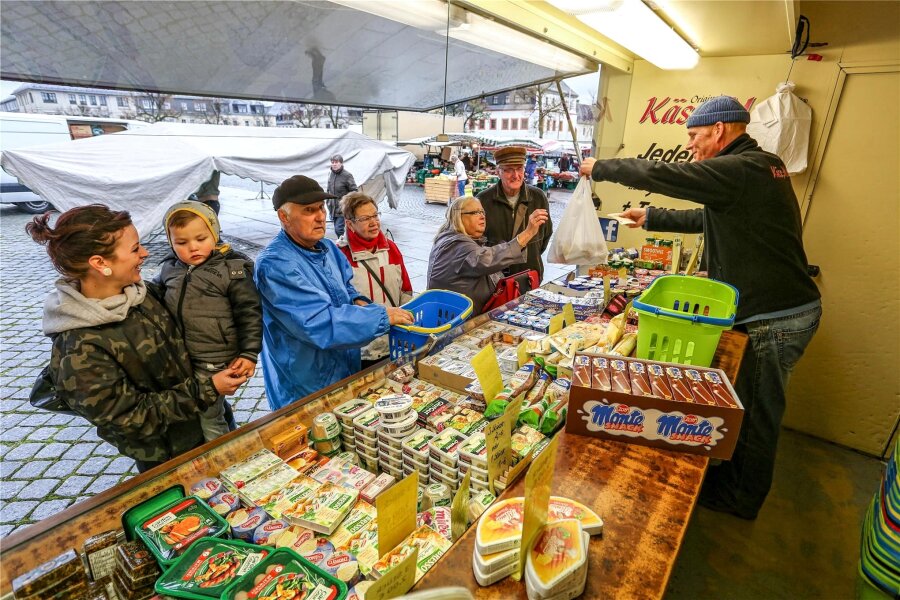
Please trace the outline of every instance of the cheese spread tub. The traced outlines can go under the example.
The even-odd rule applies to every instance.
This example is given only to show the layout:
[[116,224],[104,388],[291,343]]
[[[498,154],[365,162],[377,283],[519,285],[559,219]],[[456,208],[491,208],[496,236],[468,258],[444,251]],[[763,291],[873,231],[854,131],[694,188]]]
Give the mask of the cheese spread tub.
[[658,398],[669,400],[674,398],[673,393],[666,377],[664,368],[661,365],[652,363],[647,365],[647,370],[650,381],[652,395]]
[[224,491],[223,484],[219,479],[213,478],[205,478],[193,484],[190,489],[190,495],[193,495],[204,500],[208,500],[212,497]]
[[253,531],[252,540],[253,544],[262,545],[275,546],[277,538],[286,530],[291,526],[287,521],[280,519],[274,519],[261,524]]
[[392,476],[396,479],[402,479],[403,475],[402,468],[397,468],[390,464],[386,462],[381,462],[380,464],[382,471]]
[[252,541],[253,533],[256,528],[270,519],[269,515],[261,508],[254,508],[252,509],[240,509],[230,514],[227,520],[231,528],[233,537],[247,541]]
[[303,558],[315,565],[319,565],[333,555],[335,551],[335,547],[328,539],[321,537],[315,537],[315,548],[304,552],[299,552]]
[[481,469],[487,469],[487,456],[486,441],[483,432],[479,432],[474,434],[467,439],[459,446],[458,453],[460,463],[467,463],[472,465]]
[[359,442],[359,437],[362,433],[365,438],[369,438],[373,440],[377,440],[377,433],[381,420],[379,412],[375,408],[371,408],[354,418],[353,423],[356,435]]
[[449,467],[456,467],[458,460],[458,448],[467,438],[455,429],[449,428],[443,431],[432,439],[429,443],[429,452],[431,458]]
[[424,492],[424,496],[430,500],[430,506],[449,506],[451,498],[450,489],[447,485],[440,483],[432,483],[425,488]]
[[526,563],[526,583],[535,593],[528,595],[544,598],[564,590],[588,558],[581,525],[577,519],[571,519],[553,523],[549,523],[540,529],[528,551]]
[[388,422],[382,419],[381,428],[381,432],[393,437],[398,438],[398,443],[405,437],[413,433],[417,427],[418,414],[411,410],[408,415],[402,419],[394,422]]
[[372,404],[365,400],[359,398],[355,398],[336,407],[333,412],[337,418],[345,428],[353,429],[353,419],[371,408]]
[[404,435],[396,435],[385,429],[379,432],[378,437],[379,442],[384,444],[397,453],[401,453],[403,448],[402,444],[404,439],[410,435],[416,433],[419,429],[414,420],[413,419],[411,428],[407,428],[408,433]]
[[449,467],[432,458],[430,462],[431,473],[440,473],[444,478],[454,481],[458,481],[460,479],[458,467]]
[[192,598],[213,598],[218,599],[227,586],[246,573],[265,558],[272,551],[244,543],[240,541],[204,538],[193,545],[156,583],[154,588],[157,593],[169,596]]
[[401,444],[402,452],[420,462],[427,462],[429,455],[428,443],[435,437],[435,434],[429,431],[420,429],[402,440]]
[[490,554],[520,547],[524,514],[524,502],[522,497],[515,497],[497,502],[486,509],[479,520],[476,531],[476,550],[483,555]]
[[384,425],[398,423],[405,420],[415,412],[412,410],[413,402],[413,398],[405,394],[393,394],[381,398],[375,401],[374,407],[379,413]]
[[433,484],[441,484],[447,486],[450,490],[452,496],[458,489],[459,481],[457,478],[453,478],[447,477],[441,473],[433,469],[432,469],[428,480]]
[[488,471],[474,466],[475,465],[467,465],[461,462],[460,465],[459,476],[460,482],[467,472],[471,472],[471,481],[479,481],[487,486],[488,482]]
[[382,453],[379,459],[382,465],[386,465],[390,466],[393,470],[398,470],[402,469],[403,465],[402,458],[397,458],[386,453]]
[[719,374],[712,371],[706,371],[702,373],[704,380],[719,406],[734,408],[739,408]]
[[357,448],[362,447],[373,449],[377,451],[378,439],[377,434],[370,436],[361,430],[356,433],[356,442]]
[[223,492],[209,499],[207,503],[215,512],[223,517],[236,510],[241,506],[237,496],[228,492]]
[[342,581],[348,586],[354,586],[362,577],[359,565],[355,557],[348,552],[342,551],[333,554],[317,565],[322,569],[334,577]]
[[428,459],[423,463],[410,456],[404,456],[404,469],[408,468],[410,473],[413,470],[417,470],[421,476],[428,477],[430,473],[430,467]]
[[470,521],[474,521],[478,519],[489,506],[495,501],[496,497],[488,491],[474,491],[471,494],[468,506],[469,510],[469,515]]

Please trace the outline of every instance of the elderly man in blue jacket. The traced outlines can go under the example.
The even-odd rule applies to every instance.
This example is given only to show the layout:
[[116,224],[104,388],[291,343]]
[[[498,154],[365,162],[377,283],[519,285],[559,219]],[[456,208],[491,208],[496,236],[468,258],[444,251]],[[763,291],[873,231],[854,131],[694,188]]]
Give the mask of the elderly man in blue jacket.
[[283,228],[257,258],[255,280],[261,297],[263,316],[263,348],[260,356],[270,408],[275,410],[315,392],[360,370],[360,348],[388,332],[389,325],[413,323],[412,314],[402,309],[374,304],[355,289],[351,283],[353,272],[345,257],[333,242],[325,238],[326,211],[324,201],[335,197],[323,191],[317,182],[305,176],[297,175],[284,181],[274,192],[272,200]]

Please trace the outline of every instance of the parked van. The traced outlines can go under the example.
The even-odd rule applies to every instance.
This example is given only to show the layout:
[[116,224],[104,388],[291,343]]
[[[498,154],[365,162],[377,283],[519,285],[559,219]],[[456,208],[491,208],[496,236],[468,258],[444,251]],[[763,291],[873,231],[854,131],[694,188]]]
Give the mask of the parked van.
[[[16,149],[90,137],[148,125],[143,122],[109,118],[104,118],[0,112],[0,151]],[[33,214],[40,214],[54,207],[18,181],[15,177],[0,169],[0,202],[14,204],[26,212]]]

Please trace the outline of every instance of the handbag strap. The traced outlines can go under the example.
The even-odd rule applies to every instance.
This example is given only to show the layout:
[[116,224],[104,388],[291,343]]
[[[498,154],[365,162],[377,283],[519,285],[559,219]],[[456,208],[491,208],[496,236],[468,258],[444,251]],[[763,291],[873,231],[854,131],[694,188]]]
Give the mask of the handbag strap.
[[359,262],[369,273],[372,278],[376,281],[383,292],[391,304],[392,307],[396,307],[399,306],[394,300],[384,284],[374,271],[368,264],[365,260],[361,260],[357,262]]

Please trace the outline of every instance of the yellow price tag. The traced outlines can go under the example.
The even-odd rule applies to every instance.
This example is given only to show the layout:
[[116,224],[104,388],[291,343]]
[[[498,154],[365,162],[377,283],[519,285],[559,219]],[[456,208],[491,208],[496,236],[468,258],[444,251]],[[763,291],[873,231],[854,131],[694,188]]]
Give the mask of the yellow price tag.
[[563,314],[565,326],[573,325],[576,321],[576,318],[573,305],[570,301],[563,308]]
[[611,299],[610,291],[611,287],[609,275],[603,275],[603,281],[604,301],[608,303]]
[[458,540],[465,532],[468,526],[468,516],[469,512],[468,508],[471,470],[468,470],[460,486],[452,501],[451,508],[451,528],[452,542]]
[[547,447],[533,460],[531,466],[526,474],[524,504],[524,514],[518,577],[513,577],[518,580],[524,571],[526,557],[534,536],[547,522],[552,478],[555,466],[559,435],[556,435]]
[[518,416],[520,407],[520,401],[515,399],[510,401],[502,415],[487,425],[484,430],[488,464],[488,475],[490,491],[494,494],[494,481],[507,470],[512,463],[511,446],[511,436],[515,420]]
[[555,334],[563,328],[564,324],[564,313],[559,313],[550,318],[549,323],[549,334]]
[[492,344],[488,344],[471,359],[471,363],[485,396],[486,403],[492,401],[503,387],[501,372],[495,351]]
[[405,595],[415,583],[416,571],[419,549],[415,548],[412,553],[399,564],[391,569],[372,584],[365,592],[365,599],[370,600],[387,600]]
[[531,356],[526,350],[527,341],[523,341],[518,345],[517,350],[518,366],[520,368],[526,364],[531,360]]
[[627,270],[625,267],[621,267],[618,271],[619,283],[620,287],[625,285],[627,280]]
[[389,488],[376,497],[377,533],[379,558],[392,550],[404,540],[416,527],[418,476],[418,471],[414,470],[411,474],[400,482]]

